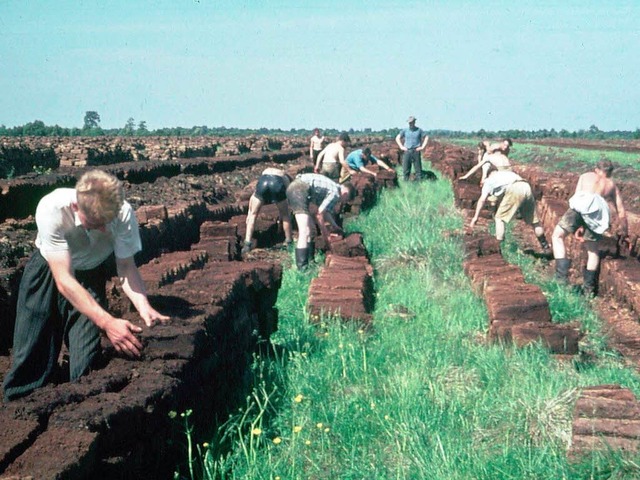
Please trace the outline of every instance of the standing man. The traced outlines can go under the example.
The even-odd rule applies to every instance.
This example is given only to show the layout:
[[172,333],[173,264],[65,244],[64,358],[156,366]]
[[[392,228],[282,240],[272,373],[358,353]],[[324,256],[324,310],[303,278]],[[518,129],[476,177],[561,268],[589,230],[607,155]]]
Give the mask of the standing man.
[[316,162],[317,157],[322,150],[324,141],[324,136],[321,136],[320,130],[318,128],[314,128],[314,133],[310,140],[310,157],[314,166]]
[[602,160],[594,167],[594,171],[582,174],[579,178],[574,195],[569,199],[569,208],[560,220],[553,233],[552,240],[554,257],[556,262],[556,278],[562,281],[567,282],[571,260],[566,258],[564,239],[567,233],[575,233],[578,238],[584,241],[587,251],[587,264],[583,274],[583,292],[587,295],[595,295],[598,269],[600,261],[598,242],[605,231],[609,228],[610,222],[609,201],[614,205],[621,224],[623,238],[628,237],[628,224],[625,210],[619,190],[610,177],[614,168],[610,160]]
[[[333,231],[342,233],[342,229],[337,223],[334,217],[335,212],[339,210],[341,203],[351,200],[355,197],[355,188],[348,182],[340,185],[323,175],[309,173],[298,175],[289,186],[286,193],[289,204],[294,214],[298,228],[298,237],[295,254],[297,270],[305,270],[310,260],[314,259],[315,245],[313,238],[316,223],[326,243],[328,244],[329,232],[325,222],[329,223]],[[315,204],[318,208],[314,219],[310,214],[309,207],[311,203]]]
[[407,119],[409,127],[404,129],[399,132],[395,139],[398,146],[404,152],[402,158],[403,177],[405,181],[409,181],[412,165],[414,170],[414,179],[417,181],[422,179],[422,171],[421,152],[427,146],[429,138],[423,130],[415,126],[416,118],[412,116]]
[[365,148],[352,151],[346,158],[346,162],[347,168],[343,168],[340,177],[341,181],[347,178],[354,173],[358,172],[363,172],[371,175],[375,178],[378,175],[373,171],[366,168],[367,164],[374,162],[382,168],[389,171],[393,170],[383,161],[372,155],[370,147]]
[[139,357],[143,347],[136,335],[143,329],[126,320],[114,317],[105,310],[106,300],[105,284],[108,277],[106,260],[115,252],[117,270],[123,289],[149,328],[158,321],[165,322],[170,318],[160,314],[149,304],[144,284],[134,260],[134,254],[142,249],[135,212],[125,200],[122,184],[114,176],[99,170],[91,170],[82,175],[75,188],[59,188],[42,198],[37,207],[35,217],[38,230],[35,251],[25,267],[19,290],[13,348],[13,363],[4,380],[4,399],[8,401],[27,394],[48,382],[56,365],[63,340],[67,344],[69,352],[70,380],[75,380],[89,371],[100,352],[100,333],[104,332],[117,351],[131,357]]
[[321,173],[327,177],[335,181],[339,180],[341,168],[346,167],[345,156],[345,149],[347,145],[351,143],[349,135],[345,132],[341,133],[336,141],[331,143],[321,151],[317,158],[314,168],[314,173]]
[[495,222],[495,234],[497,241],[503,242],[505,234],[505,226],[519,210],[525,223],[532,226],[535,234],[544,252],[550,254],[550,247],[544,235],[544,231],[537,216],[535,199],[529,184],[513,171],[493,171],[482,186],[481,195],[477,203],[474,216],[470,224],[470,228],[474,228],[484,204],[490,195],[501,199],[494,218]]
[[290,177],[282,170],[270,167],[263,171],[257,183],[255,191],[250,198],[248,213],[246,221],[246,231],[244,245],[242,249],[242,254],[246,254],[251,250],[253,233],[257,216],[263,205],[275,203],[278,209],[284,232],[287,246],[292,245],[292,231],[288,205],[286,195],[286,190],[290,183]]

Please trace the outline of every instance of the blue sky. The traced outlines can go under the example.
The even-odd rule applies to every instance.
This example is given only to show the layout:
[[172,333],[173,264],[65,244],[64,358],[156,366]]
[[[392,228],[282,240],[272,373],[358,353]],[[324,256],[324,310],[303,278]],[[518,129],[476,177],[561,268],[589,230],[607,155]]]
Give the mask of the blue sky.
[[146,121],[148,128],[203,125],[248,128],[391,128],[403,126],[409,114],[418,117],[418,125],[428,129],[476,130],[564,128],[570,130],[587,129],[594,124],[603,130],[634,130],[640,126],[640,0],[583,1],[453,0],[446,1],[332,0],[309,2],[302,0],[111,0],[89,1],[1,0],[0,9],[0,124],[14,126],[37,120],[66,127],[81,127],[86,110],[98,111],[103,128],[123,127],[129,118]]

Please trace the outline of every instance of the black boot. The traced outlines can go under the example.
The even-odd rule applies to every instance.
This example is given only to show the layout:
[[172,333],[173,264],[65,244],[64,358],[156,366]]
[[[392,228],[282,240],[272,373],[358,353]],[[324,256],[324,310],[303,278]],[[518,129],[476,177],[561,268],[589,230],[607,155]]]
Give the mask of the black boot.
[[559,258],[554,261],[556,261],[556,265],[555,278],[560,281],[564,283],[568,283],[568,277],[569,269],[571,265],[571,260],[564,258]]
[[582,290],[584,295],[588,297],[592,297],[596,295],[597,277],[597,270],[593,271],[585,268],[583,272],[583,285]]
[[537,237],[538,240],[541,247],[543,251],[543,254],[548,255],[551,253],[551,248],[548,242],[543,233],[543,235]]
[[314,263],[315,263],[315,241],[311,241],[307,244],[308,252],[308,258],[309,262]]
[[309,257],[308,256],[309,252],[309,248],[296,248],[295,251],[296,266],[299,271],[303,271],[307,270]]

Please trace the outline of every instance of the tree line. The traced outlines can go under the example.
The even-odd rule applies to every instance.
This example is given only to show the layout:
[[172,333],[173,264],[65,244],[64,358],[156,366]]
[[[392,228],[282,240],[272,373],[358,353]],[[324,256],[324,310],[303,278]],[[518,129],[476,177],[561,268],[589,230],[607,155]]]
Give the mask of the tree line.
[[[122,128],[105,129],[100,126],[100,115],[95,111],[87,111],[84,117],[83,128],[66,128],[58,125],[48,126],[39,119],[21,126],[9,127],[0,124],[0,136],[20,137],[25,136],[57,136],[62,137],[85,136],[129,136],[133,137],[156,136],[222,136],[277,135],[310,136],[313,130],[301,128],[285,130],[278,128],[265,128],[251,129],[247,128],[195,126],[189,128],[181,127],[171,127],[149,130],[145,120],[137,122],[130,117]],[[445,138],[498,138],[502,137],[534,139],[551,138],[576,138],[600,140],[613,139],[622,139],[627,140],[640,139],[640,127],[633,131],[624,131],[620,130],[606,131],[601,130],[594,124],[587,129],[581,129],[576,131],[549,129],[529,130],[515,129],[492,131],[482,129],[475,131],[443,130],[444,129],[426,130],[430,136]],[[354,135],[374,135],[392,138],[398,133],[398,127],[379,130],[367,128],[361,130],[349,129],[348,133]],[[341,132],[336,129],[324,129],[323,134],[329,137],[337,135]]]

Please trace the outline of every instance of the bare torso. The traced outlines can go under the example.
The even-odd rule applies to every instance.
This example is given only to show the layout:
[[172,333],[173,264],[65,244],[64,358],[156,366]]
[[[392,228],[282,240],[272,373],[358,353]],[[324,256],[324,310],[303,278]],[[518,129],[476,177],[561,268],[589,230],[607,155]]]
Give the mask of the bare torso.
[[597,194],[607,200],[615,203],[617,189],[613,181],[604,175],[593,172],[588,172],[581,175],[576,188],[576,192],[585,192]]

